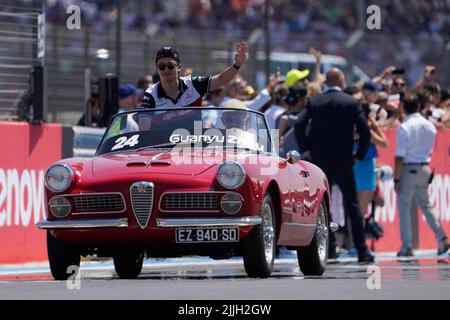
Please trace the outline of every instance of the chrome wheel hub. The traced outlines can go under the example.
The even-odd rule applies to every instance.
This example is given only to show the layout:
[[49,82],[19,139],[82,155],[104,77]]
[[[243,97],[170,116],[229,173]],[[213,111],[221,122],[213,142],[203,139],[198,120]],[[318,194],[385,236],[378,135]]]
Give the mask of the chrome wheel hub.
[[323,205],[321,205],[317,223],[316,233],[317,245],[319,257],[321,264],[325,264],[326,262],[327,257],[328,239],[329,235],[328,230],[326,223],[325,211]]
[[274,251],[274,225],[272,215],[272,211],[270,206],[267,202],[264,206],[262,214],[263,222],[263,234],[264,246],[265,256],[267,264],[271,264],[273,259]]

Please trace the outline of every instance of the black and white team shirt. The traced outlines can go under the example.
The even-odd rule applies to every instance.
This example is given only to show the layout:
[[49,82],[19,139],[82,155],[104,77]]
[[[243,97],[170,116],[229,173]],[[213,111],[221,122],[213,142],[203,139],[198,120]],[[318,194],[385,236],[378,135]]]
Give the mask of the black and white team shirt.
[[145,91],[144,97],[139,107],[140,108],[175,108],[191,106],[201,106],[203,97],[209,90],[211,78],[210,76],[204,77],[194,77],[188,76],[188,77],[179,77],[179,94],[176,100],[171,99],[166,93],[159,82],[153,85]]

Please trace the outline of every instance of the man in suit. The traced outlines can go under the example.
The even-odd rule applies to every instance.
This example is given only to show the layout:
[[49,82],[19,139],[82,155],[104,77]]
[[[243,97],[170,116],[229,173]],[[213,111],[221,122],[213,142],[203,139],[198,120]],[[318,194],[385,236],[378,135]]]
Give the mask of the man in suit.
[[[370,129],[362,107],[356,99],[341,91],[346,87],[344,73],[336,68],[331,68],[326,75],[326,85],[330,88],[326,93],[311,97],[301,112],[295,130],[297,140],[303,159],[313,162],[325,172],[331,188],[333,182],[337,184],[342,191],[345,211],[350,217],[353,241],[358,252],[358,262],[374,262],[374,257],[369,253],[366,245],[363,224],[363,216],[358,203],[353,168],[354,161],[363,159],[368,149],[370,140]],[[328,258],[336,258],[336,240],[334,234],[330,232]],[[353,155],[353,139],[355,125],[360,137],[357,151]],[[307,126],[309,131],[307,135]]]

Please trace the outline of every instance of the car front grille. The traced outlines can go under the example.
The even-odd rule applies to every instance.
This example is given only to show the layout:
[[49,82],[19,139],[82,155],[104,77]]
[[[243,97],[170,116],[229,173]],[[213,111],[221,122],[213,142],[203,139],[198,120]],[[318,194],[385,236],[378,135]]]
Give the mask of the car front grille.
[[140,227],[143,229],[147,227],[150,217],[153,205],[154,189],[153,183],[145,181],[140,181],[132,184],[131,189],[130,187],[131,200],[135,217]]
[[163,202],[165,210],[171,211],[188,210],[218,210],[218,193],[169,193],[165,194]]
[[125,204],[122,195],[119,193],[102,193],[100,194],[90,194],[76,195],[72,197],[74,208],[74,213],[86,213],[91,212],[95,213],[110,212],[121,212],[125,210]]

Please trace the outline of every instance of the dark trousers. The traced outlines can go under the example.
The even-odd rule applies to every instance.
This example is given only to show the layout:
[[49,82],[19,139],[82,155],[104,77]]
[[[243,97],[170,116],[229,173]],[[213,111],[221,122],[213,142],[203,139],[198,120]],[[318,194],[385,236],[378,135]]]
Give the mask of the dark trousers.
[[[356,186],[352,164],[336,164],[335,162],[325,161],[315,161],[315,164],[321,168],[327,176],[330,188],[335,182],[341,190],[343,197],[344,211],[346,216],[350,218],[351,229],[354,244],[359,253],[361,254],[367,251],[364,232],[363,217],[357,197]],[[333,232],[330,231],[329,238],[329,248],[331,252],[336,249],[336,239]]]

